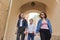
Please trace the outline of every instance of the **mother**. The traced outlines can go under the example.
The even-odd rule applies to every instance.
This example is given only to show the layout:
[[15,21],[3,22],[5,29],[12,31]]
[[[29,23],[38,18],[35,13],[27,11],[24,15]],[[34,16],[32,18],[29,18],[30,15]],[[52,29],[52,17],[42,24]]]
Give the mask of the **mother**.
[[50,40],[52,32],[52,29],[51,24],[48,18],[47,17],[47,16],[45,12],[41,12],[40,14],[40,18],[42,18],[38,21],[37,28],[36,32],[38,33],[39,31],[40,33],[41,40]]

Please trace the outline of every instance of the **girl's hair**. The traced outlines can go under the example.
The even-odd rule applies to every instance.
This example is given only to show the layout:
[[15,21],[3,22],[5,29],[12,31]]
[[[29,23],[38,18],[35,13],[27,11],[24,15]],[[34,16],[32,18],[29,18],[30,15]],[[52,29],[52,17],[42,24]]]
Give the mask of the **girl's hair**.
[[31,19],[28,21],[32,20],[33,22],[33,19]]
[[45,12],[41,12],[40,15],[40,17],[42,20],[41,13],[44,13],[45,17],[44,16],[45,20],[47,18],[47,14]]

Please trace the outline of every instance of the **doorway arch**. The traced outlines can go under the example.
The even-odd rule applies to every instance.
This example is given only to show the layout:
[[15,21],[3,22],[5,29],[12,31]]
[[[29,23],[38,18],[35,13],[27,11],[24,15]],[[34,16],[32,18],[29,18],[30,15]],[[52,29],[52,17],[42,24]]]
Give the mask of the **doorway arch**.
[[47,12],[47,5],[41,2],[35,1],[31,1],[29,2],[28,2],[24,4],[19,8],[19,12],[22,13],[24,13],[26,15],[33,12],[34,14],[34,12],[40,14],[42,12]]
[[43,3],[36,1],[32,1],[30,2],[29,2],[25,4],[22,5],[19,9],[20,13],[23,13],[29,10],[37,10],[41,11],[46,12],[47,7],[48,6]]

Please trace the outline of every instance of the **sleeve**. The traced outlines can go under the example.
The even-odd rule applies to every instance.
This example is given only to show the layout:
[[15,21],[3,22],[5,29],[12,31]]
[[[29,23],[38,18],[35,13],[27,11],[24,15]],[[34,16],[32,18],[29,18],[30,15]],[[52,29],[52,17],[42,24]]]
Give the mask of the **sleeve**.
[[48,20],[48,25],[51,35],[52,33],[52,26],[50,22],[50,20]]
[[25,19],[25,27],[28,28],[28,23]]
[[18,28],[19,25],[19,21],[18,19],[17,26]]
[[40,19],[37,24],[36,33],[38,33],[40,29],[41,21]]
[[33,25],[33,30],[35,34],[35,25]]

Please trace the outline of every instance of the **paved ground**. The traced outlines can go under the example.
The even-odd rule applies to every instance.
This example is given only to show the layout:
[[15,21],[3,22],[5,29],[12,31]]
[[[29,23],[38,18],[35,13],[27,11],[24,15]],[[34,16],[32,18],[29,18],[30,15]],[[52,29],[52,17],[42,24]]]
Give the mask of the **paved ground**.
[[[60,36],[53,36],[52,35],[51,40],[60,40]],[[41,40],[39,34],[35,36],[34,39],[35,40]],[[27,36],[28,37],[26,34],[25,40],[27,40]]]
[[51,40],[60,40],[60,36],[52,36]]
[[[40,40],[40,37],[39,36],[35,36],[35,39],[33,40]],[[26,40],[27,40],[27,35],[25,39]]]
[[[60,36],[52,36],[51,40],[60,40]],[[40,37],[39,36],[35,36],[35,40],[40,40]],[[27,35],[25,39],[26,40],[27,40]]]

